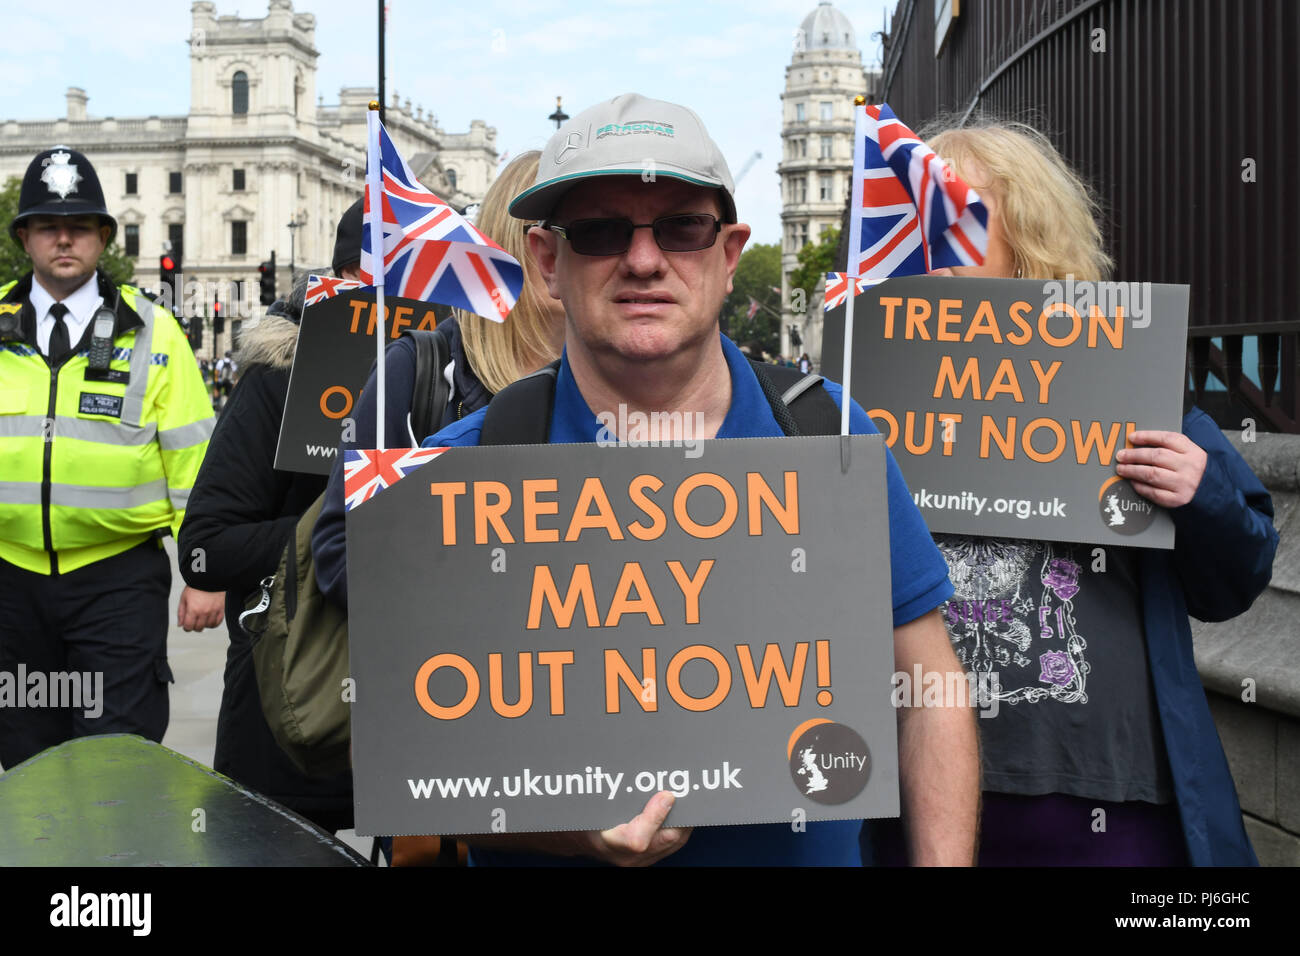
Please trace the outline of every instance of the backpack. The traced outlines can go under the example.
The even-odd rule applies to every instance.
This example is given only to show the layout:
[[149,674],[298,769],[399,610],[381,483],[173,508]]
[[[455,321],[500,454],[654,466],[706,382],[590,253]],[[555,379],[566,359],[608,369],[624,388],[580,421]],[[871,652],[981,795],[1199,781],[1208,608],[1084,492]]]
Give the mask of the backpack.
[[[263,579],[261,599],[239,619],[262,617],[265,623],[254,637],[253,654],[264,714],[275,740],[307,775],[330,775],[350,768],[350,705],[342,692],[349,674],[346,613],[320,595],[312,564],[311,535],[322,506],[324,495],[300,519],[274,578]],[[539,444],[547,442],[559,361],[506,387],[489,403],[481,434],[480,445]],[[755,374],[784,435],[839,434],[840,410],[824,389],[819,375],[752,362]],[[417,361],[410,429],[416,436],[434,434],[436,409],[446,406],[448,390],[440,370],[446,365],[436,346],[443,345],[440,333],[414,333]],[[439,342],[421,342],[422,337],[439,335]]]
[[[310,540],[325,500],[322,493],[298,520],[275,574],[263,579],[238,621],[250,638],[255,672],[263,713],[276,743],[307,776],[330,776],[350,768],[350,717],[343,684],[349,673],[346,613],[323,596],[316,580]],[[437,330],[406,330],[415,347],[416,365],[409,426],[415,435],[428,435],[436,431],[450,399],[450,388],[442,373],[451,355],[445,335]]]

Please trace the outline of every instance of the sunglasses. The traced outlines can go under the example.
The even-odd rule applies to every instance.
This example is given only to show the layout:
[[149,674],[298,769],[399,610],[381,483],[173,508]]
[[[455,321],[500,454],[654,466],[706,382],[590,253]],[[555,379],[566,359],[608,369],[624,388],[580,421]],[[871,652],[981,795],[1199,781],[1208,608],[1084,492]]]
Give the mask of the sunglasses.
[[723,224],[714,216],[706,214],[680,214],[660,218],[645,224],[636,224],[625,218],[580,219],[563,226],[545,222],[544,227],[567,239],[574,253],[590,256],[607,256],[624,254],[630,247],[634,231],[641,228],[651,228],[658,247],[665,252],[686,252],[702,250],[713,246]]

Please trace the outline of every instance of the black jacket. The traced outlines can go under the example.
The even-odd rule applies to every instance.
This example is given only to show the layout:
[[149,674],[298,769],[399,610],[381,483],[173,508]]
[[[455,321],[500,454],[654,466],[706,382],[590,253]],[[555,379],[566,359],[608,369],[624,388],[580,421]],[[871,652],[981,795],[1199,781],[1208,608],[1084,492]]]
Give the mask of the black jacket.
[[274,574],[299,517],[325,489],[326,477],[277,471],[273,466],[297,334],[296,315],[269,315],[243,336],[239,362],[244,372],[218,422],[192,492],[179,539],[180,569],[188,585],[205,591],[226,591],[225,611],[230,640],[216,744],[215,769],[280,802],[330,830],[351,827],[351,773],[318,780],[303,776],[276,744],[262,714],[249,641],[237,623],[247,597],[263,577]]

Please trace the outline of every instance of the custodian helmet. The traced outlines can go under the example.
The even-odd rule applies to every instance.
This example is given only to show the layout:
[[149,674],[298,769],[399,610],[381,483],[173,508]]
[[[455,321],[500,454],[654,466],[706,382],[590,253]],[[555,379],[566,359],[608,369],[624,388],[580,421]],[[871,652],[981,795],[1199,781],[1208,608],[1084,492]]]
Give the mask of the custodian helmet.
[[109,243],[116,234],[117,222],[107,211],[103,192],[94,168],[84,154],[60,145],[41,152],[30,163],[21,184],[18,211],[9,227],[10,236],[17,242],[17,227],[27,218],[33,216],[98,216],[102,224],[110,225]]

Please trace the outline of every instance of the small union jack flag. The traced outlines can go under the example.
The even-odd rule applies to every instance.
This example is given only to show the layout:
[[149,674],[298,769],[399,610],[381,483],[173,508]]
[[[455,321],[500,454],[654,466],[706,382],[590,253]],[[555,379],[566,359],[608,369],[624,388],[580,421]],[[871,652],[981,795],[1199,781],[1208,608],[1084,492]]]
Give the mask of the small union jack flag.
[[345,507],[349,511],[391,486],[412,471],[448,450],[445,446],[430,448],[417,448],[346,450],[344,463]]
[[499,322],[504,320],[523,289],[523,270],[518,262],[420,183],[380,123],[379,128],[379,157],[368,156],[368,163],[378,163],[382,197],[372,196],[369,181],[365,192],[361,258],[361,280],[374,285],[377,259],[371,245],[371,219],[378,213],[382,224],[384,284],[387,294],[458,307]]
[[304,307],[315,305],[343,292],[365,287],[363,283],[359,281],[326,276],[313,275],[309,275],[304,301]]
[[855,151],[854,200],[860,199],[860,214],[850,219],[848,274],[875,279],[926,273],[936,268],[982,264],[987,247],[987,211],[979,196],[906,126],[901,123],[887,104],[858,107]]
[[841,272],[826,273],[826,284],[824,296],[824,311],[829,311],[843,304],[846,300],[849,288],[852,287],[854,297],[860,295],[864,290],[884,280],[871,280],[849,275]]

